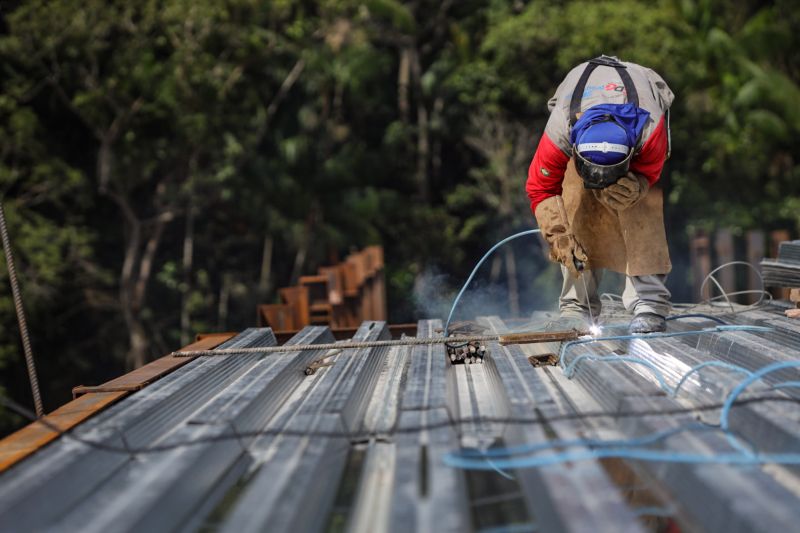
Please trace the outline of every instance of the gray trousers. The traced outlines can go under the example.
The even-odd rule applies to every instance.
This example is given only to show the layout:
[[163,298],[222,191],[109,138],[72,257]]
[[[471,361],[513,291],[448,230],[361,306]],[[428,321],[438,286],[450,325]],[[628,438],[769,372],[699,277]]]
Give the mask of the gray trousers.
[[[657,274],[642,276],[626,276],[626,281],[622,299],[623,304],[628,311],[634,314],[649,312],[665,316],[669,313],[671,306],[670,302],[671,292],[665,287],[666,274]],[[580,278],[574,278],[562,264],[563,285],[559,303],[561,317],[571,317],[584,316],[588,313],[587,300],[590,304],[593,315],[598,316],[601,310],[601,304],[597,291],[598,286],[602,278],[603,270],[595,271],[585,270]]]

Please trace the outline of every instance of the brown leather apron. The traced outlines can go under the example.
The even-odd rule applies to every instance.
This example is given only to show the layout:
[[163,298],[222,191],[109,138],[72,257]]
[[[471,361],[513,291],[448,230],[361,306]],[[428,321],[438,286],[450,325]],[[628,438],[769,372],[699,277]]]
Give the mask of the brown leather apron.
[[572,230],[578,240],[583,246],[589,257],[589,269],[603,268],[633,276],[669,273],[671,268],[663,218],[663,191],[654,186],[641,201],[626,210],[615,211],[598,202],[591,190],[584,188],[582,180],[575,169],[574,161],[570,160],[565,175],[563,185],[563,199]]

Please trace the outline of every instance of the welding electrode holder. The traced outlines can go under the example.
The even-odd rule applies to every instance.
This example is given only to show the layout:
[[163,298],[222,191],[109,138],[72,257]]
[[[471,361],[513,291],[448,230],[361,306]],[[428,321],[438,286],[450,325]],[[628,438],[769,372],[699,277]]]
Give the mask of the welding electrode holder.
[[585,262],[580,260],[573,256],[573,263],[577,271],[582,273],[585,269]]

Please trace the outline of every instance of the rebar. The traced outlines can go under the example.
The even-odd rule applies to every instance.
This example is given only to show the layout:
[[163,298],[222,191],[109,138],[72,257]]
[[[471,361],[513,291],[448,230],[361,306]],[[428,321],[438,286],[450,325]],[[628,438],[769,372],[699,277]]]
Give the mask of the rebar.
[[28,373],[37,417],[41,418],[44,414],[43,406],[41,396],[35,364],[20,292],[9,238],[2,203],[0,203],[0,234],[5,255],[14,304],[20,331],[26,363]]
[[241,348],[206,350],[176,351],[170,354],[175,357],[222,356],[240,354],[259,354],[287,352],[294,352],[306,350],[319,350],[352,349],[384,347],[449,344],[455,344],[496,341],[502,344],[523,344],[564,341],[577,339],[584,334],[576,330],[565,330],[567,331],[514,333],[504,334],[418,338],[407,338],[395,340],[365,341],[340,341],[332,343],[316,344],[274,346],[253,348]]

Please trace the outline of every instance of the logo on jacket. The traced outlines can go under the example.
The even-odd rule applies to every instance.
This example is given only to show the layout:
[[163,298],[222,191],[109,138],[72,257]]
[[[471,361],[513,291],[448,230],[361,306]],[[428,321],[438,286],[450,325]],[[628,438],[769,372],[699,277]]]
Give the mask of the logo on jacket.
[[624,93],[625,91],[624,84],[621,82],[610,82],[604,85],[587,85],[584,90],[582,98],[587,98],[594,92],[602,90],[607,91],[612,91],[620,93]]

